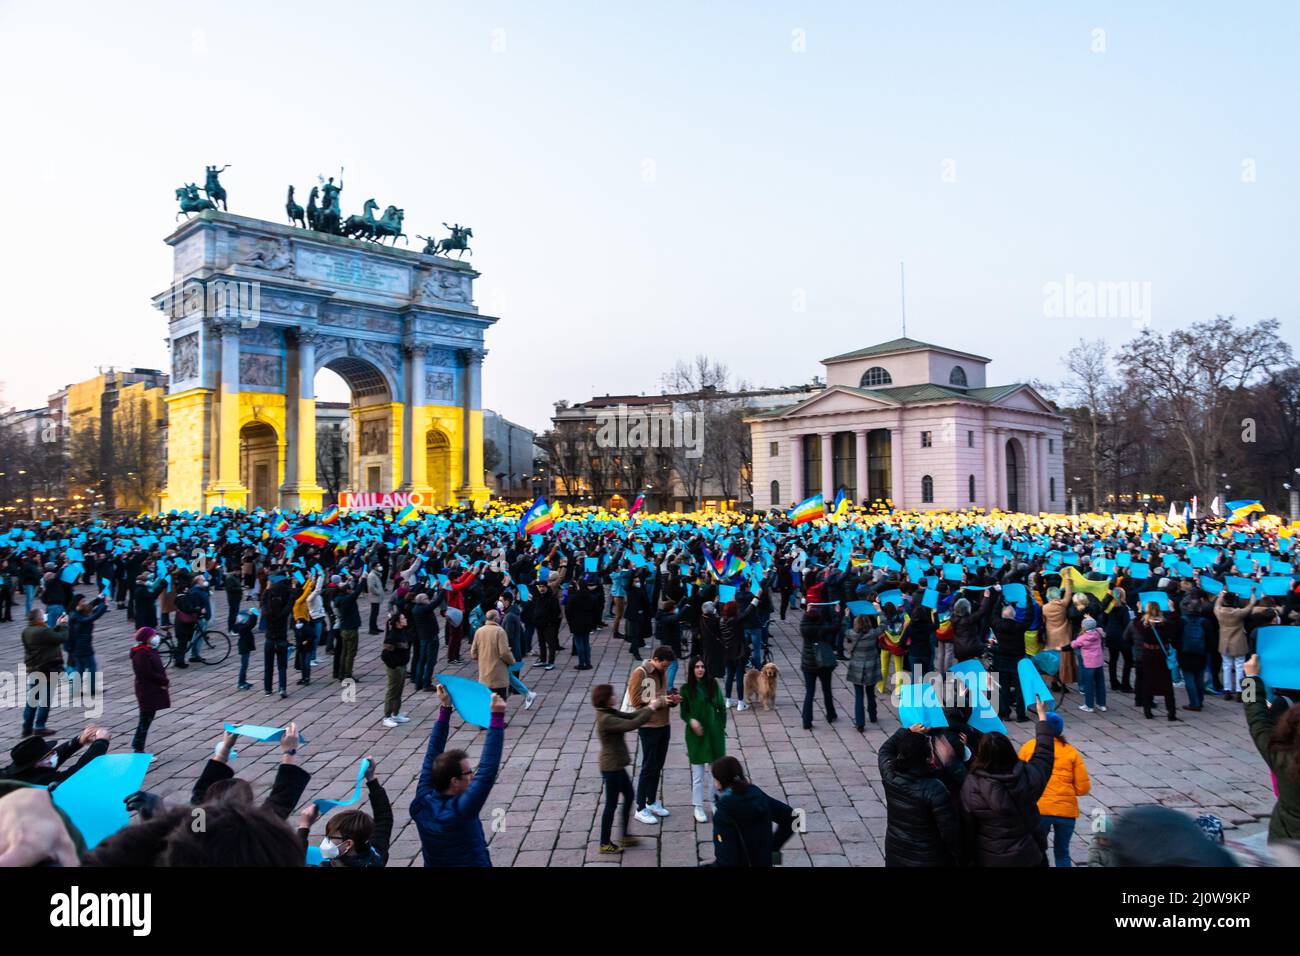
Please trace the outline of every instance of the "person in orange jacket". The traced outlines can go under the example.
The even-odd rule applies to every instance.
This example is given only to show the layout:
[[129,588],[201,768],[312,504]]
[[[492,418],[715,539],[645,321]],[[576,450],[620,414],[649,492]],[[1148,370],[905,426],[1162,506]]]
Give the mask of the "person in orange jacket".
[[[1069,848],[1079,813],[1078,798],[1090,792],[1091,784],[1085,763],[1079,752],[1063,738],[1064,720],[1058,713],[1047,713],[1046,721],[1054,734],[1054,761],[1051,776],[1038,802],[1038,808],[1045,838],[1051,832],[1056,867],[1072,867]],[[1028,762],[1036,750],[1036,740],[1031,738],[1022,745],[1018,755],[1021,761]]]

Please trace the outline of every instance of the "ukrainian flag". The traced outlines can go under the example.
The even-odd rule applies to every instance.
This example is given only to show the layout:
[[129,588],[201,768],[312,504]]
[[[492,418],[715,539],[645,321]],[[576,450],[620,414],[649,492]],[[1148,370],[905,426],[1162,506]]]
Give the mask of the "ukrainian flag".
[[413,505],[408,504],[398,512],[394,520],[395,524],[401,525],[418,519],[419,516],[418,509]]
[[832,509],[832,516],[837,517],[847,515],[850,502],[844,492],[843,488],[838,490]]
[[1247,516],[1253,513],[1262,513],[1266,511],[1258,499],[1240,499],[1226,502],[1225,506],[1229,516],[1229,523],[1238,523],[1246,520]]

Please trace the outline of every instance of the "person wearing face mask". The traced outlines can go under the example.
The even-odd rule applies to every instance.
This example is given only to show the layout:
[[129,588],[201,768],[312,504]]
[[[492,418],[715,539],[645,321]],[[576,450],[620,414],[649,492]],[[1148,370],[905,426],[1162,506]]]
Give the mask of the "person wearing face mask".
[[132,750],[137,753],[143,753],[148,730],[158,711],[170,707],[169,680],[160,654],[157,649],[161,639],[152,627],[141,627],[136,632],[134,645],[129,652],[134,675],[134,688],[139,710],[139,718],[132,742]]
[[[373,816],[359,809],[349,809],[333,815],[326,824],[324,837],[319,845],[323,867],[345,867],[374,868],[387,866],[394,817],[389,798],[377,778],[374,759],[368,755],[365,776]],[[314,803],[301,812],[298,831],[305,848],[309,844],[310,828],[320,814]]]
[[[91,725],[85,728],[79,736],[59,745],[48,739],[37,736],[29,736],[20,741],[10,752],[11,765],[0,771],[0,778],[48,788],[52,790],[96,758],[108,752],[111,735],[108,730]],[[75,765],[67,766],[72,758],[83,746],[88,748]]]

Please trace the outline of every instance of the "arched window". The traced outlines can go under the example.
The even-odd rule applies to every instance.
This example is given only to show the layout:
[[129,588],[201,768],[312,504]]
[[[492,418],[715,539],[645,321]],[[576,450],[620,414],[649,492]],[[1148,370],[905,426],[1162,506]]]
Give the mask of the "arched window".
[[860,387],[869,388],[892,384],[892,378],[886,369],[877,366],[868,369],[863,375],[860,382]]
[[969,502],[974,503],[976,500],[976,480],[973,474],[968,477],[968,498]]
[[922,477],[922,503],[933,503],[934,499],[934,485],[932,476],[927,475]]
[[770,485],[770,497],[771,507],[779,507],[781,503],[780,494],[780,484],[778,480],[773,480]]
[[963,387],[967,387],[968,382],[966,374],[963,368],[959,365],[953,367],[950,373],[949,383],[954,386]]

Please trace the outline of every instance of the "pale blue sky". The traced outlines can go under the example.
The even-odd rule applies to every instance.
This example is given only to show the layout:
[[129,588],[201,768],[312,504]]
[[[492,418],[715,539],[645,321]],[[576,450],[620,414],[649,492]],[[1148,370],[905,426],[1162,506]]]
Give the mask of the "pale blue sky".
[[[163,319],[148,302],[167,282],[175,187],[222,163],[233,212],[281,221],[285,188],[346,167],[345,213],[367,196],[404,206],[411,235],[454,221],[473,225],[478,305],[499,315],[484,373],[484,404],[529,427],[544,427],[555,399],[652,390],[675,358],[706,350],[753,384],[796,384],[819,372],[818,359],[899,334],[898,261],[907,261],[909,334],[993,357],[991,383],[1058,375],[1058,359],[1081,333],[1121,342],[1135,332],[1129,318],[1071,321],[1044,317],[1044,284],[1076,280],[1150,282],[1153,326],[1162,329],[1224,313],[1282,320],[1289,341],[1296,342],[1300,140],[1296,120],[1300,5],[1184,3],[385,3],[170,3],[0,3],[0,115],[7,145],[0,158],[4,402],[28,406],[100,364],[166,366]],[[1092,52],[1095,29],[1105,30],[1105,52]],[[1253,161],[1257,182],[1242,183],[1244,161]]]

